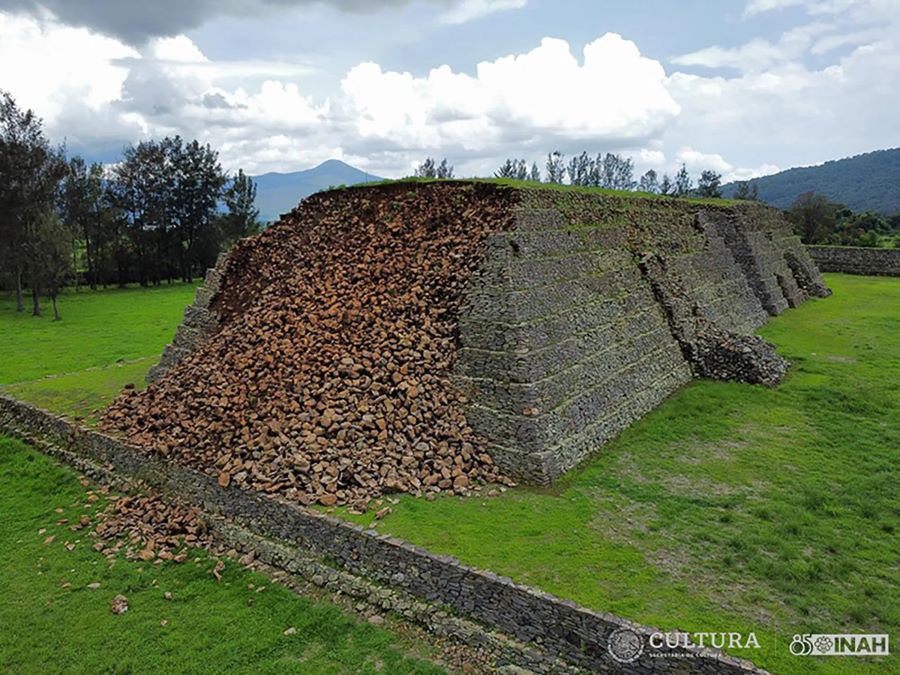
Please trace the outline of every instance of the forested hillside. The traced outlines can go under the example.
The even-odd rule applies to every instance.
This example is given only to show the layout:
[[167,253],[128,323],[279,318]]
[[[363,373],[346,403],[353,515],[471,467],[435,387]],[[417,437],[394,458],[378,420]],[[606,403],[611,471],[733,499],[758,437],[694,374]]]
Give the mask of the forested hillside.
[[[872,211],[884,215],[892,215],[900,212],[900,148],[877,151],[848,158],[827,162],[819,166],[796,168],[750,181],[750,185],[756,185],[761,199],[780,208],[788,208],[800,194],[811,191],[824,195],[831,201],[843,204],[856,212]],[[737,188],[737,184],[729,184],[723,188],[724,196],[731,197]]]

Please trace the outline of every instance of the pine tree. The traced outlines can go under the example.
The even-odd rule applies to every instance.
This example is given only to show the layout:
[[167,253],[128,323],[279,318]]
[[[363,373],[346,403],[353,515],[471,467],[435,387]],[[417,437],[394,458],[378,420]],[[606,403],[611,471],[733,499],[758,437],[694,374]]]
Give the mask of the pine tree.
[[554,151],[548,155],[546,166],[547,176],[547,183],[560,184],[564,183],[565,172],[564,155],[558,151]]
[[256,234],[260,231],[259,211],[255,206],[257,187],[253,180],[240,169],[227,186],[222,197],[228,211],[220,217],[220,227],[227,247],[239,239]]
[[698,183],[697,194],[702,197],[711,198],[721,198],[721,182],[722,176],[714,171],[708,170],[702,172]]
[[733,198],[737,200],[758,201],[759,200],[758,189],[758,185],[756,182],[748,181],[739,181],[736,185],[736,190]]
[[639,191],[653,194],[658,194],[660,191],[660,186],[658,180],[658,176],[656,170],[650,169],[642,176],[639,182],[638,189]]
[[[54,313],[54,322],[61,319],[57,300],[61,291],[71,280],[74,270],[72,255],[72,231],[64,225],[54,211],[45,211],[37,222],[34,235],[31,259],[35,267],[31,279],[34,288],[43,290],[50,297]],[[40,305],[36,304],[35,313],[40,315]]]
[[99,164],[87,165],[82,158],[76,156],[69,160],[67,174],[61,191],[60,208],[63,222],[75,238],[83,243],[87,278],[90,288],[96,290],[100,277],[100,271],[106,245],[104,224],[105,220],[104,185],[103,167]]
[[523,159],[519,159],[516,165],[516,171],[515,176],[517,180],[524,181],[528,179],[528,167],[526,161]]
[[437,168],[434,158],[428,157],[419,165],[415,171],[414,176],[418,178],[422,178],[433,179],[437,177]]
[[446,157],[441,162],[437,169],[436,174],[437,179],[452,179],[454,176],[454,167],[448,164]]
[[693,182],[685,166],[683,163],[681,168],[676,175],[674,182],[673,193],[675,196],[682,197],[689,195],[693,190]]
[[507,159],[501,167],[495,172],[494,177],[502,179],[511,179],[515,177],[516,166],[515,165],[515,161],[511,159]]
[[17,311],[24,311],[24,283],[29,283],[32,294],[34,315],[40,315],[41,263],[36,257],[41,250],[38,234],[47,213],[52,211],[58,196],[60,184],[67,171],[62,149],[52,148],[43,133],[42,122],[32,111],[22,111],[10,94],[0,90],[0,272],[9,276],[11,284],[15,287]]
[[659,194],[668,196],[674,194],[674,185],[671,179],[668,174],[664,174],[659,186]]

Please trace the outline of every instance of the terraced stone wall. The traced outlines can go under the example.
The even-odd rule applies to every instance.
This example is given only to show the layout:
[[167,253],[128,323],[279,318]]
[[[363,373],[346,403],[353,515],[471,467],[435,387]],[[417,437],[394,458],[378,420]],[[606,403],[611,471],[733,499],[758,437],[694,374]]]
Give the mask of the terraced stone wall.
[[533,483],[548,484],[651,410],[695,375],[775,384],[788,367],[771,346],[750,334],[769,318],[813,295],[827,295],[817,270],[778,213],[764,207],[704,205],[680,200],[657,200],[541,190],[522,192],[514,230],[494,233],[488,240],[484,263],[474,278],[460,322],[460,352],[453,379],[472,401],[467,415],[475,430],[490,440],[492,457],[507,472]]

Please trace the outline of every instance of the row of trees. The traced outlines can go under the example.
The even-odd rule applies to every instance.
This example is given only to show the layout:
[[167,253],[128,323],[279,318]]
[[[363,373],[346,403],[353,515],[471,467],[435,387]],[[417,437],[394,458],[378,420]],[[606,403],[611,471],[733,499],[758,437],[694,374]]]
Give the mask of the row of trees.
[[[696,185],[684,164],[673,178],[650,169],[636,180],[633,160],[614,153],[590,155],[586,152],[568,159],[559,151],[548,154],[543,174],[536,162],[530,165],[523,159],[507,159],[494,174],[495,178],[583,186],[675,196],[721,198],[721,175],[713,171],[703,171]],[[823,196],[809,191],[799,196],[786,214],[804,243],[856,246],[900,246],[900,214],[886,219],[872,212],[854,213],[844,205],[831,202]],[[444,158],[440,163],[429,157],[416,172],[416,177],[439,178],[453,178],[453,169]],[[756,183],[740,181],[735,184],[734,198],[739,200],[760,201]]]
[[[506,160],[494,174],[496,178],[602,188],[625,191],[638,191],[656,194],[676,196],[721,197],[721,175],[713,171],[703,171],[696,185],[684,164],[673,178],[665,174],[661,176],[654,170],[649,170],[636,180],[633,160],[614,153],[599,154],[594,157],[585,152],[567,159],[563,153],[557,151],[548,154],[543,175],[537,163],[528,164],[524,159],[511,158]],[[453,168],[445,158],[439,162],[429,156],[416,170],[415,177],[445,179],[453,178]],[[756,188],[748,183],[739,183],[736,197],[740,199],[757,200]]]
[[[563,154],[557,151],[549,154],[546,161],[546,182],[551,183],[603,188],[624,191],[638,191],[662,195],[683,196],[721,197],[721,175],[712,171],[703,171],[696,186],[684,164],[672,179],[667,173],[661,176],[654,170],[649,170],[636,180],[633,160],[614,153],[598,154],[594,156],[584,152],[567,160]],[[542,177],[539,169],[535,163],[526,171],[526,163],[522,159],[506,161],[494,175],[499,178],[511,178],[541,181]]]
[[223,172],[216,152],[206,145],[176,137],[145,141],[126,148],[121,162],[108,169],[99,164],[88,164],[80,157],[67,158],[64,147],[53,147],[43,133],[41,120],[31,111],[22,111],[10,95],[0,91],[0,284],[15,289],[18,311],[24,311],[26,288],[32,296],[32,314],[41,315],[40,297],[49,294],[58,319],[56,298],[63,285],[83,280],[93,288],[100,285],[138,283],[145,285],[192,279],[213,263],[219,252],[238,238],[258,232],[260,225],[254,203],[257,187],[241,170],[231,178]]
[[792,223],[796,232],[805,243],[873,247],[895,247],[900,245],[900,213],[887,219],[873,212],[855,213],[844,205],[832,202],[825,196],[812,192],[806,192],[798,196],[787,212],[788,218]]
[[447,158],[442,159],[439,164],[434,158],[429,157],[418,166],[414,173],[414,177],[418,178],[435,179],[450,179],[454,178],[454,167],[448,164]]

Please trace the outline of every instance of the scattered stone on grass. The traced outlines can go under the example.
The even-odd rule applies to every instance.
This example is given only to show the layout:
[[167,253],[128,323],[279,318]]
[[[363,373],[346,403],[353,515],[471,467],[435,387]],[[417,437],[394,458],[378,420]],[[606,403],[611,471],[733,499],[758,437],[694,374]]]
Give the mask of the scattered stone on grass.
[[111,608],[112,613],[119,615],[126,613],[129,609],[128,599],[123,595],[120,594],[115,596],[111,604]]
[[208,548],[213,541],[206,527],[194,509],[167,503],[155,497],[139,496],[108,497],[107,509],[96,515],[97,521],[92,533],[98,539],[93,548],[101,551],[109,558],[123,551],[126,558],[146,561],[172,561],[180,564],[187,560],[187,548]]

